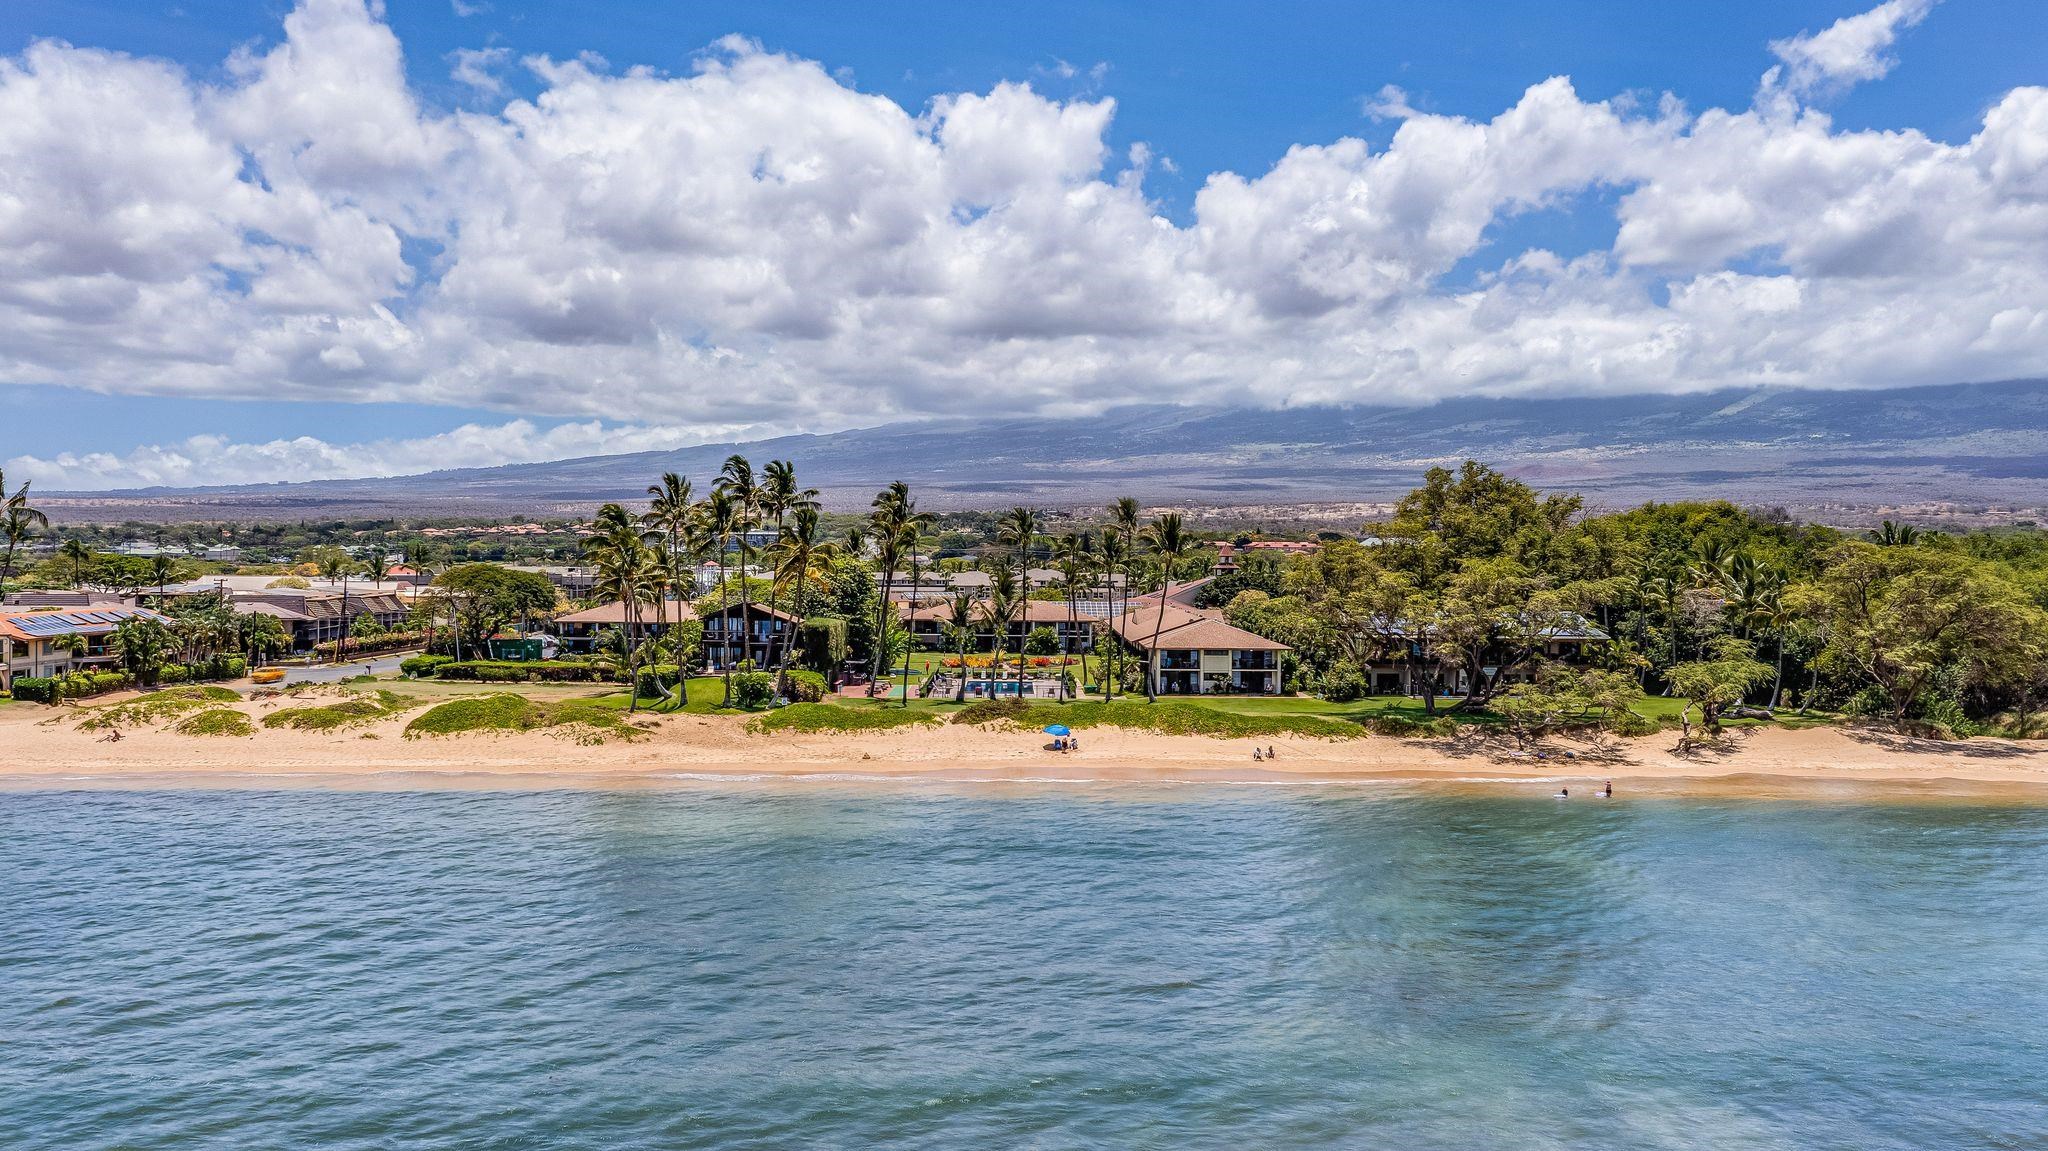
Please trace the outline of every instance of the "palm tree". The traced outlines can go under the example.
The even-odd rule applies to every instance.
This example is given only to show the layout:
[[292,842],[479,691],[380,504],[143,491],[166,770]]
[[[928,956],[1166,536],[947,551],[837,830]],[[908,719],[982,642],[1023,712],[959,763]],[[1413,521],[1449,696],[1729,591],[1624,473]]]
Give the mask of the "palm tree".
[[948,637],[960,662],[955,703],[964,702],[965,684],[968,676],[967,657],[974,635],[975,612],[977,601],[972,592],[962,589],[954,592],[947,604],[948,613],[944,621]]
[[151,578],[158,591],[156,605],[159,610],[163,608],[167,593],[167,585],[176,569],[176,562],[169,556],[160,550],[150,558]]
[[871,653],[870,694],[879,689],[887,674],[885,660],[888,654],[888,616],[891,610],[890,592],[893,585],[893,574],[907,547],[914,551],[915,539],[912,530],[907,524],[892,522],[887,519],[887,509],[878,508],[873,529],[877,563],[883,572],[882,593],[878,598],[874,636]]
[[[1134,497],[1120,497],[1109,506],[1110,526],[1104,533],[1103,547],[1106,569],[1111,573],[1110,614],[1112,626],[1121,617],[1117,605],[1117,584],[1121,582],[1124,610],[1128,610],[1130,595],[1130,579],[1129,562],[1136,555],[1142,508]],[[1111,698],[1115,679],[1113,675],[1105,688],[1105,700]],[[1122,654],[1120,644],[1112,644],[1112,650],[1120,667]]]
[[1148,661],[1147,688],[1149,702],[1157,702],[1159,667],[1158,641],[1171,588],[1175,566],[1187,553],[1193,542],[1185,535],[1182,517],[1179,513],[1169,512],[1158,515],[1144,533],[1144,544],[1162,559],[1162,585]]
[[[1002,515],[998,523],[998,541],[1016,550],[1018,570],[1027,601],[1030,585],[1030,551],[1035,546],[1042,527],[1041,517],[1035,510],[1018,505]],[[1018,700],[1024,699],[1025,663],[1020,643],[1018,678]]]
[[585,546],[597,569],[596,588],[604,595],[615,597],[623,604],[623,637],[629,687],[629,711],[637,710],[639,695],[638,664],[638,639],[640,628],[640,604],[652,593],[665,593],[658,557],[649,549],[634,520],[620,505],[614,503],[601,506],[593,524],[597,532]]
[[[1113,636],[1115,623],[1119,617],[1117,605],[1117,576],[1123,573],[1128,552],[1125,537],[1117,530],[1104,530],[1101,539],[1101,568],[1108,581],[1109,624]],[[1110,642],[1100,660],[1104,664],[1103,681],[1103,697],[1106,702],[1111,699],[1120,657],[1120,643]]]
[[[727,592],[727,545],[733,533],[737,517],[735,503],[729,491],[721,487],[714,487],[701,508],[699,523],[709,546],[716,555],[718,565],[719,613],[729,607]],[[732,696],[732,663],[729,633],[721,622],[720,637],[724,683],[724,706],[730,707]]]
[[[657,617],[662,636],[670,635],[667,589],[681,586],[682,542],[689,533],[694,514],[691,481],[673,472],[665,472],[657,485],[650,485],[646,490],[650,497],[649,510],[639,515],[640,522],[662,539],[657,557],[663,573],[664,593],[657,602]],[[681,652],[677,651],[679,692],[683,684]],[[660,678],[657,661],[655,681],[658,688]]]
[[754,552],[748,533],[759,524],[763,491],[750,462],[743,455],[735,454],[727,458],[717,483],[733,501],[733,536],[736,540],[741,570],[740,595],[741,600],[740,657],[742,662],[751,661],[751,634],[749,630],[752,602],[747,573]]
[[1905,546],[1912,546],[1920,542],[1921,532],[1910,524],[1884,520],[1878,529],[1869,530],[1865,534],[1866,539],[1882,547]]
[[[935,519],[930,513],[919,511],[906,483],[896,481],[874,498],[870,520],[872,529],[885,554],[881,556],[883,573],[882,618],[886,622],[890,610],[890,596],[898,564],[908,558],[912,580],[910,608],[916,608],[916,588],[921,581],[922,559],[919,549],[923,534]],[[908,708],[909,660],[906,653],[903,684],[904,692],[903,707]],[[886,623],[878,629],[877,635],[886,635]]]
[[[817,510],[818,489],[799,489],[791,461],[772,461],[764,468],[761,501],[762,512],[771,519],[778,543],[782,540],[787,516],[804,509]],[[787,660],[779,658],[773,638],[777,634],[772,623],[767,661],[778,668],[778,688],[785,687],[780,681]],[[771,581],[769,610],[772,618],[778,615],[781,580],[775,579]],[[783,655],[789,650],[792,635],[781,644]]]
[[[829,563],[839,552],[838,544],[823,537],[818,509],[814,503],[796,508],[789,524],[781,528],[777,542],[769,549],[769,559],[777,587],[791,586],[794,591],[794,614],[799,621],[806,618],[810,585],[822,579]],[[784,643],[777,672],[779,676],[786,676],[793,643]]]
[[12,495],[6,495],[4,471],[0,471],[0,495],[5,495],[4,515],[0,515],[0,534],[4,534],[6,542],[5,559],[0,561],[0,593],[4,593],[7,582],[13,573],[14,560],[19,547],[38,531],[46,530],[50,527],[47,514],[29,503],[30,482],[25,480]]
[[1068,672],[1071,637],[1077,626],[1077,599],[1083,583],[1092,574],[1094,562],[1092,537],[1089,532],[1067,532],[1057,541],[1055,552],[1061,573],[1067,608],[1067,632],[1061,636],[1061,669],[1059,697],[1062,702],[1066,701],[1065,680]]
[[[1020,589],[1018,579],[1006,559],[998,558],[988,568],[991,579],[991,594],[986,606],[986,614],[993,630],[993,658],[990,680],[992,699],[994,685],[1001,676],[1001,665],[1007,644],[1010,627],[1024,601],[1024,594]],[[1022,699],[1022,683],[1020,670],[1019,699]]]
[[59,555],[71,565],[73,590],[82,590],[85,582],[85,567],[94,560],[94,552],[81,540],[74,537],[65,541],[59,548]]

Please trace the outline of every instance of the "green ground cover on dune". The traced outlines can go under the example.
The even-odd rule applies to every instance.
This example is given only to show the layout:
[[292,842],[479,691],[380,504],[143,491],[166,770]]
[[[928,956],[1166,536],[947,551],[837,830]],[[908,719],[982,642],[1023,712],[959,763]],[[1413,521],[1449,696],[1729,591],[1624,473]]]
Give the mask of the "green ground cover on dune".
[[78,724],[81,730],[93,731],[153,725],[218,704],[238,701],[242,697],[231,689],[210,685],[180,685],[141,695],[121,702],[84,709]]
[[636,739],[642,732],[627,722],[619,708],[604,700],[586,699],[539,702],[516,694],[505,692],[454,700],[434,706],[412,720],[403,731],[406,738],[477,733],[513,734],[531,732],[549,732],[587,743],[600,743],[612,739]]
[[266,715],[262,721],[264,727],[275,729],[285,728],[309,731],[335,731],[368,724],[416,708],[421,701],[387,690],[358,694],[331,704],[291,707]]
[[192,714],[172,726],[171,730],[181,735],[212,737],[249,737],[254,735],[256,730],[249,717],[240,711],[228,708],[213,708]]

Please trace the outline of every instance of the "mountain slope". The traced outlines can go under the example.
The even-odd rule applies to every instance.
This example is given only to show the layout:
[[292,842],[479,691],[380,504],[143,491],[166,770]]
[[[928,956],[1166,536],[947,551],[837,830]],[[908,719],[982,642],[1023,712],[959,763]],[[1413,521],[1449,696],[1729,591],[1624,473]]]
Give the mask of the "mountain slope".
[[660,472],[671,470],[705,481],[732,452],[795,461],[804,480],[824,490],[828,506],[859,507],[881,483],[908,480],[932,507],[1087,503],[1124,493],[1155,501],[1232,504],[1384,499],[1411,487],[1423,466],[1472,457],[1500,465],[1540,485],[1572,488],[1605,505],[1684,496],[1719,496],[1808,509],[1942,503],[2033,506],[2048,504],[2048,380],[1866,392],[1761,390],[1589,399],[1463,399],[1415,409],[1306,407],[1273,411],[1153,406],[1118,409],[1093,418],[946,420],[738,443],[377,479],[113,493],[51,494],[46,501],[64,518],[243,518],[308,515],[489,514],[578,510],[608,499],[637,499]]

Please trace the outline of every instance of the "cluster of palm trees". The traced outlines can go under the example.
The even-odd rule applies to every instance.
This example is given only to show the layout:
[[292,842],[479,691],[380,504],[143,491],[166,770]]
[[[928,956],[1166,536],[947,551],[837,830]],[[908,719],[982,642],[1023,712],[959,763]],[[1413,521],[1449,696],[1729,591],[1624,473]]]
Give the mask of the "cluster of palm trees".
[[[721,634],[725,703],[731,704],[735,669],[753,658],[753,644],[746,631],[757,587],[747,574],[758,558],[769,564],[768,609],[779,616],[783,595],[793,595],[795,617],[801,619],[838,546],[822,536],[816,490],[800,486],[790,461],[772,461],[757,472],[748,458],[731,455],[702,499],[697,499],[692,481],[671,471],[647,488],[648,508],[636,514],[613,502],[600,508],[585,549],[596,570],[595,591],[625,605],[624,642],[629,678],[637,684],[645,611],[651,604],[660,635],[670,636],[670,605],[695,594],[695,566],[710,557],[718,565],[717,594],[721,608],[737,600],[742,610],[736,659],[730,633]],[[793,646],[786,630],[770,629],[760,662],[786,677]],[[775,539],[764,549],[757,546],[754,532],[770,529]],[[659,693],[668,694],[658,658],[653,678]],[[673,689],[680,705],[685,681],[678,666]],[[684,655],[671,640],[669,656],[679,666]],[[735,593],[730,575],[735,565],[740,575]]]
[[[1748,642],[1766,634],[1773,639],[1775,675],[1770,698],[1775,705],[1782,687],[1785,656],[1785,635],[1797,618],[1784,597],[1791,582],[1785,572],[1747,552],[1735,552],[1725,542],[1712,538],[1699,542],[1687,567],[1655,573],[1638,569],[1632,597],[1637,604],[1657,606],[1668,621],[1669,661],[1683,661],[1681,630],[1688,615],[1687,598],[1697,594],[1725,616],[1739,638]],[[1650,664],[1643,660],[1638,669],[1638,679],[1648,675]]]
[[[1067,638],[1079,631],[1081,593],[1106,582],[1111,620],[1129,610],[1132,568],[1142,549],[1160,561],[1162,603],[1171,592],[1174,575],[1195,544],[1178,513],[1161,513],[1148,524],[1141,522],[1141,507],[1135,499],[1124,497],[1109,505],[1107,523],[1099,530],[1081,529],[1048,536],[1043,512],[1024,506],[1013,507],[999,517],[995,539],[1008,553],[986,557],[983,566],[991,580],[985,600],[962,588],[948,600],[943,632],[963,667],[955,698],[964,700],[966,657],[981,624],[993,630],[995,674],[1001,675],[1011,630],[1029,598],[1029,574],[1035,556],[1045,555],[1058,570],[1067,611]],[[876,497],[875,530],[882,532],[878,516],[902,521],[909,500],[900,483]],[[1119,647],[1108,644],[1100,681],[1104,700],[1113,698],[1119,676]],[[1072,646],[1064,636],[1060,645],[1059,699],[1065,700]],[[1020,650],[1017,661],[1017,698],[1023,699],[1027,662]],[[1147,699],[1157,699],[1156,676],[1145,676]],[[1165,612],[1155,614],[1153,644],[1155,650]],[[913,546],[913,586],[917,579],[915,550]],[[907,659],[904,704],[908,706]],[[892,570],[885,556],[882,570]]]

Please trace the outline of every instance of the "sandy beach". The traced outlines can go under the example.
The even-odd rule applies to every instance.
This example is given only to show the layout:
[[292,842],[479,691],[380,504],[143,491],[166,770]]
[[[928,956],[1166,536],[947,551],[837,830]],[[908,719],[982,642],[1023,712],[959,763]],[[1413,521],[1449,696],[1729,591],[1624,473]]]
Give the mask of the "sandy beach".
[[[1589,792],[1607,779],[1625,796],[1701,794],[1769,796],[2004,796],[2024,802],[2048,802],[2048,745],[1985,739],[1940,744],[1855,728],[1761,729],[1732,735],[1724,748],[1679,757],[1670,733],[1594,746],[1556,742],[1540,755],[1499,739],[1472,737],[1425,741],[1380,737],[1335,741],[1288,737],[1257,741],[1279,753],[1274,760],[1253,761],[1253,741],[1098,728],[1080,732],[1081,751],[1054,754],[1040,733],[953,725],[846,734],[755,734],[740,716],[641,716],[642,737],[590,746],[555,733],[404,738],[404,716],[336,733],[262,729],[251,738],[197,738],[158,728],[130,728],[117,743],[77,727],[73,710],[12,705],[0,710],[0,786],[452,788],[658,786],[693,780],[831,780],[921,783],[1169,782],[1231,784],[1347,783],[1517,790],[1547,794],[1563,786]],[[237,707],[258,719],[271,705],[245,702]]]

